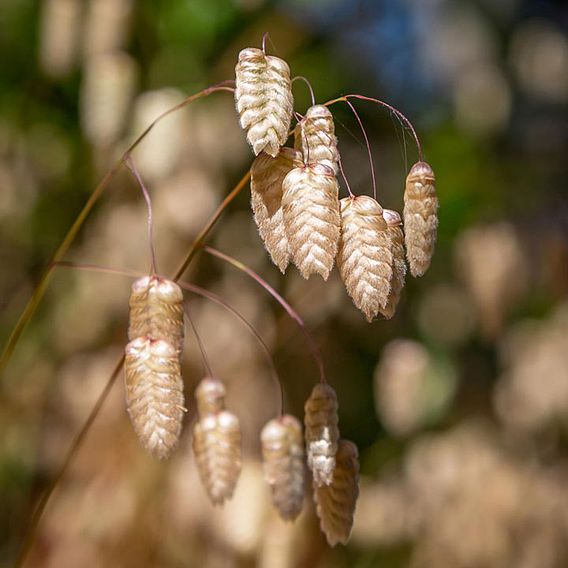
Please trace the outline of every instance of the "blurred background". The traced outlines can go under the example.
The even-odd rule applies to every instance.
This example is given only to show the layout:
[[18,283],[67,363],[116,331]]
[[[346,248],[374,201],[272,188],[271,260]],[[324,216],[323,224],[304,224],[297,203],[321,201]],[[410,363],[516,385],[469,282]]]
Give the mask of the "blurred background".
[[[292,267],[284,277],[269,261],[251,217],[247,190],[232,204],[210,237],[211,244],[247,263],[275,286],[304,317],[324,354],[329,379],[339,395],[341,435],[358,443],[361,461],[361,491],[350,545],[328,549],[309,500],[295,525],[281,522],[273,511],[259,461],[259,429],[278,411],[278,392],[258,344],[228,312],[187,294],[214,371],[228,386],[228,406],[243,422],[244,468],[233,500],[222,509],[213,509],[201,488],[190,449],[190,421],[196,410],[191,393],[204,374],[199,352],[189,331],[183,364],[189,417],[178,451],[167,463],[156,463],[139,447],[124,408],[121,377],[48,506],[29,559],[28,566],[291,567],[560,567],[568,565],[568,114],[568,11],[561,0],[140,0],[3,0],[0,9],[0,338],[3,345],[47,263],[92,190],[123,150],[159,113],[206,86],[233,77],[237,53],[246,46],[260,46],[263,31],[271,34],[268,50],[288,60],[293,74],[309,77],[319,103],[351,91],[382,98],[413,120],[437,177],[440,223],[438,246],[429,272],[419,281],[408,279],[396,317],[369,325],[351,303],[338,276],[304,281]],[[60,268],[0,382],[0,566],[12,565],[35,503],[57,471],[125,345],[130,278]],[[248,168],[253,156],[239,127],[230,93],[218,93],[171,116],[155,129],[133,156],[153,196],[159,269],[164,275],[172,272],[213,210]],[[221,295],[251,321],[270,346],[284,385],[286,411],[299,416],[318,373],[298,329],[254,281],[201,253],[185,278]],[[102,198],[67,256],[68,260],[147,272],[145,205],[133,180],[121,171]],[[405,175],[417,155],[411,139],[386,110],[362,101],[355,103],[371,138],[381,205],[401,211]],[[333,107],[345,170],[355,193],[372,193],[367,156],[354,116],[340,104]],[[310,105],[306,87],[298,81],[293,87],[298,112]]]

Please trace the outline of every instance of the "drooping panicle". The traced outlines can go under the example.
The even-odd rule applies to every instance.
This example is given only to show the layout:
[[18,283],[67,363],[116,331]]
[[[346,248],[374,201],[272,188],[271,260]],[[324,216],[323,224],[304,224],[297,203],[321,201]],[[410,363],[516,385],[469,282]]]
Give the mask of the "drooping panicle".
[[225,410],[225,387],[217,378],[207,377],[201,381],[196,390],[196,395],[198,410],[198,419],[194,426],[192,444],[201,480],[213,505],[221,504],[232,496],[241,471],[241,433],[239,419],[233,414]]
[[326,281],[332,269],[338,246],[340,226],[338,195],[338,184],[336,178],[328,168],[319,164],[313,164],[292,169],[284,179],[282,201],[284,225],[288,240],[291,259],[305,279],[318,272]]
[[180,354],[182,350],[184,337],[184,323],[183,294],[181,288],[174,282],[154,275],[140,278],[132,284],[130,299],[130,315],[128,335],[131,341],[139,337],[149,337],[153,339],[161,339],[172,343]]
[[264,427],[261,434],[264,474],[265,478],[271,489],[273,503],[283,520],[294,520],[301,511],[304,499],[305,485],[305,466],[301,424],[296,418],[290,415],[285,415],[268,422]]
[[253,149],[255,155],[259,155],[262,151],[274,157],[278,154],[279,148],[284,145],[288,137],[293,109],[293,97],[291,87],[290,70],[288,64],[278,57],[267,55],[260,49],[254,48],[245,48],[239,54],[236,69],[236,84],[235,97],[237,111],[240,117],[241,127],[247,131],[247,139]]
[[335,456],[339,437],[338,420],[338,406],[336,394],[332,387],[326,383],[317,383],[305,404],[305,435],[308,466],[312,472],[315,486],[327,485],[331,483],[335,466]]
[[320,520],[320,526],[330,546],[334,546],[338,543],[346,544],[350,537],[359,491],[359,464],[357,447],[352,442],[345,440],[339,440],[336,458],[336,465],[331,484],[318,487],[314,486],[314,498],[316,505],[316,512]]
[[345,198],[340,201],[341,211],[341,234],[337,262],[341,277],[348,293],[357,308],[363,312],[368,321],[372,321],[387,304],[391,287],[393,259],[391,241],[387,224],[383,216],[383,209],[375,199],[363,195]]
[[295,149],[302,151],[305,164],[314,164],[318,163],[329,167],[336,175],[338,171],[339,154],[337,145],[337,141],[332,113],[326,106],[320,105],[314,105],[308,109],[304,118],[299,122],[294,131],[295,137]]
[[290,148],[281,148],[277,156],[272,157],[263,152],[254,161],[251,168],[251,204],[255,221],[264,244],[273,261],[283,273],[289,263],[290,251],[284,225],[282,205],[283,181],[287,174],[295,167],[301,165],[301,154]]
[[380,313],[387,319],[391,319],[395,313],[405,281],[407,268],[405,259],[404,236],[400,214],[393,210],[383,209],[383,215],[388,227],[387,231],[391,241],[392,253],[392,270],[391,287],[386,306],[380,309]]
[[436,240],[438,221],[437,213],[438,205],[435,189],[435,177],[432,169],[426,162],[417,162],[412,167],[406,179],[404,198],[404,212],[403,210],[406,253],[411,274],[415,277],[422,276],[430,265]]
[[181,431],[184,408],[184,397],[178,353],[175,347],[167,341],[145,337],[138,337],[127,344],[125,352],[125,377],[127,409],[137,435],[144,448],[156,457],[163,459],[168,457],[177,444]]

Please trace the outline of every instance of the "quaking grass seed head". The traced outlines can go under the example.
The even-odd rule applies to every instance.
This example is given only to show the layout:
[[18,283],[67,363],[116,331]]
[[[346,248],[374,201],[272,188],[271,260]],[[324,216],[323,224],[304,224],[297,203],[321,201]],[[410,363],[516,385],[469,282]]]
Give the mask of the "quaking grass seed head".
[[195,394],[199,416],[204,417],[210,414],[215,414],[220,412],[225,409],[225,402],[226,390],[224,385],[219,379],[211,377],[206,377],[201,380],[196,389]]
[[245,48],[239,54],[235,72],[236,78],[235,98],[237,111],[239,115],[241,127],[247,131],[247,139],[253,149],[255,155],[259,155],[262,151],[274,157],[278,154],[279,148],[287,141],[293,110],[293,97],[291,87],[290,70],[288,64],[278,57],[267,55],[260,49],[254,48]]
[[438,203],[435,190],[435,177],[432,168],[425,162],[417,162],[412,167],[406,179],[404,198],[404,209],[403,214],[404,220],[406,252],[411,274],[415,277],[422,276],[429,267],[433,253],[437,234],[438,219],[437,215]]

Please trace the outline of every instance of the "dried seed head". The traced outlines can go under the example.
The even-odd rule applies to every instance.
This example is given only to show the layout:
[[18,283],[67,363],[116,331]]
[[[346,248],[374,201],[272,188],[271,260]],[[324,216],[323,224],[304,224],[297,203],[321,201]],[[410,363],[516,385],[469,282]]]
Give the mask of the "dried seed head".
[[262,50],[255,48],[246,48],[239,53],[236,69],[236,84],[235,97],[237,111],[240,117],[241,127],[247,131],[247,139],[256,155],[263,151],[274,157],[278,154],[279,148],[287,141],[293,109],[293,100],[289,65],[283,60],[274,56],[267,56]]
[[404,196],[404,219],[406,252],[411,274],[415,277],[423,276],[430,264],[436,239],[438,220],[437,216],[438,202],[435,191],[435,177],[432,169],[426,162],[417,162],[412,167],[406,179],[406,184]]
[[383,215],[388,227],[387,231],[391,241],[392,261],[392,269],[391,288],[386,306],[380,309],[380,313],[387,319],[391,319],[395,313],[405,281],[407,267],[406,266],[404,244],[404,236],[400,214],[394,210],[383,209]]
[[193,448],[201,480],[213,505],[221,504],[232,496],[241,470],[241,432],[238,418],[230,412],[222,411],[215,414],[209,414],[195,423],[193,431]]
[[261,433],[264,473],[266,481],[271,487],[273,503],[283,520],[293,520],[298,516],[302,508],[305,488],[305,471],[302,432],[300,423],[295,417],[288,415],[267,422]]
[[295,148],[301,151],[303,155],[305,163],[310,164],[317,163],[328,166],[336,175],[338,170],[339,153],[338,151],[333,118],[331,111],[326,107],[322,105],[315,105],[309,108],[305,116],[296,127],[294,132],[295,136]]
[[262,152],[254,161],[251,168],[251,204],[255,221],[258,227],[259,233],[273,261],[283,273],[289,262],[289,247],[283,221],[282,202],[282,183],[287,174],[294,168],[301,164],[301,155],[297,152],[290,148],[281,148],[279,154],[274,158]]
[[181,431],[184,400],[179,358],[175,347],[170,343],[161,339],[156,340],[146,337],[139,337],[130,342],[125,348],[125,364],[126,406],[136,433],[145,449],[158,458],[162,459],[167,458],[177,444]]
[[376,200],[367,196],[358,196],[341,199],[341,235],[337,263],[343,282],[356,307],[364,313],[368,321],[372,321],[387,304],[391,287],[393,257],[391,241],[387,224],[383,216],[383,210]]
[[338,184],[335,177],[326,166],[316,164],[292,169],[283,181],[283,192],[282,201],[284,225],[288,239],[291,259],[298,268],[303,277],[307,278],[314,273],[319,273],[326,281],[333,266],[338,246],[340,226],[338,195]]
[[335,456],[339,437],[338,422],[338,406],[336,394],[332,387],[325,383],[317,383],[305,404],[305,434],[308,465],[312,472],[315,486],[327,485],[331,483],[335,466]]
[[200,382],[196,389],[195,394],[198,410],[199,417],[202,418],[210,414],[215,414],[220,412],[225,409],[224,400],[226,393],[225,387],[221,381],[212,377],[206,377],[200,381]]
[[128,334],[130,340],[145,336],[155,339],[161,339],[173,344],[179,353],[183,348],[184,328],[183,295],[181,289],[175,282],[156,276],[146,276],[137,280],[132,284],[130,300],[130,318]]
[[331,484],[327,486],[314,487],[314,498],[316,505],[316,511],[320,521],[320,526],[330,546],[334,546],[338,543],[346,544],[350,537],[359,490],[359,464],[357,447],[352,442],[345,440],[339,440],[336,458],[336,465]]

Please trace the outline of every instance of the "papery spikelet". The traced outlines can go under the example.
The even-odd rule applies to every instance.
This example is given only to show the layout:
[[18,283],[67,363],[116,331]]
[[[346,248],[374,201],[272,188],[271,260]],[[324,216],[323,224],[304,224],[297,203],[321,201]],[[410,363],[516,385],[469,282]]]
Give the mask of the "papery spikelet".
[[181,377],[179,358],[175,347],[170,343],[161,339],[156,340],[146,337],[139,337],[130,342],[125,348],[125,362],[126,406],[136,433],[145,449],[160,459],[167,458],[178,442],[181,430],[184,407],[183,385]]
[[387,224],[383,216],[383,210],[376,200],[367,196],[358,196],[341,199],[341,236],[337,261],[340,274],[349,295],[357,308],[363,312],[368,321],[372,321],[387,304],[391,287],[393,258],[391,241]]
[[183,295],[181,289],[175,282],[156,276],[146,276],[137,280],[132,284],[130,300],[130,317],[128,335],[130,340],[144,336],[167,341],[174,345],[179,353],[183,348],[184,328]]
[[327,485],[331,483],[335,466],[335,456],[339,437],[338,422],[338,406],[336,394],[332,387],[325,383],[317,383],[305,404],[305,436],[308,465],[312,472],[315,486]]
[[404,240],[401,218],[398,212],[392,210],[384,209],[383,215],[388,227],[387,231],[391,241],[392,261],[392,269],[391,288],[386,306],[380,309],[380,313],[387,319],[391,319],[395,313],[405,281],[407,267],[405,259]]
[[288,239],[291,259],[305,279],[314,273],[319,273],[326,281],[335,260],[339,238],[340,224],[337,180],[326,166],[317,164],[293,169],[284,179],[282,201],[284,225]]
[[283,520],[294,520],[301,511],[303,503],[305,487],[305,468],[301,423],[294,417],[288,414],[267,423],[262,431],[261,436],[264,473],[266,481],[271,487],[273,503]]
[[241,470],[241,432],[238,418],[230,412],[222,411],[215,414],[209,414],[195,423],[193,431],[193,448],[201,480],[213,505],[221,504],[232,496]]
[[198,385],[195,392],[199,417],[202,418],[210,414],[215,414],[220,412],[225,409],[224,398],[225,400],[226,390],[224,384],[218,379],[211,377],[205,377]]
[[432,169],[426,162],[417,162],[412,167],[406,179],[406,184],[404,196],[404,222],[406,253],[411,273],[414,277],[422,276],[430,265],[436,239],[438,222],[437,212],[438,202],[435,191],[435,177]]
[[320,521],[320,526],[330,546],[334,546],[338,543],[346,544],[350,537],[359,490],[359,464],[357,447],[352,442],[345,440],[339,440],[336,458],[336,465],[333,475],[333,479],[330,485],[318,487],[314,486],[314,498],[316,505],[316,511]]
[[296,127],[294,132],[295,136],[295,149],[302,151],[305,164],[313,164],[317,163],[328,166],[336,175],[338,170],[339,153],[337,146],[337,141],[332,113],[328,108],[322,105],[315,105],[309,108],[305,116]]
[[288,64],[283,60],[274,56],[267,56],[261,49],[253,48],[246,48],[239,53],[236,69],[236,84],[235,97],[237,111],[240,117],[241,127],[247,131],[247,139],[256,155],[263,151],[274,157],[278,154],[279,148],[287,141],[293,109],[293,98],[291,89],[290,70]]
[[300,165],[301,155],[297,152],[290,148],[281,148],[279,154],[274,158],[262,152],[254,161],[251,168],[251,204],[255,221],[258,227],[259,233],[273,261],[283,273],[289,262],[289,247],[283,221],[282,200],[282,183],[287,174],[295,167]]

